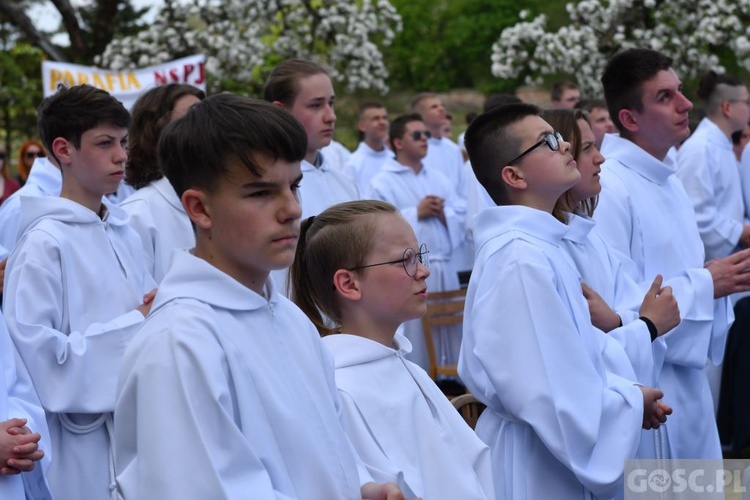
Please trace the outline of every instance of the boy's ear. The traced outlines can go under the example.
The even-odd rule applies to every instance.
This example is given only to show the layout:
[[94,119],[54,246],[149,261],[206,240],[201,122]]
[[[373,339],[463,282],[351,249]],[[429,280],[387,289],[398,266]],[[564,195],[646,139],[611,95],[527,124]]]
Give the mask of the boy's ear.
[[196,226],[203,229],[211,229],[212,223],[209,203],[207,203],[208,197],[204,191],[196,189],[188,189],[182,195],[181,200],[187,214]]
[[52,143],[52,150],[53,156],[57,158],[61,164],[68,164],[72,163],[72,150],[74,147],[72,143],[66,139],[61,137],[56,137]]
[[334,275],[333,280],[337,293],[347,300],[355,301],[355,302],[360,300],[362,295],[359,285],[359,280],[355,272],[344,269],[338,269]]
[[403,143],[403,139],[402,138],[394,137],[393,142],[393,146],[395,150],[394,152],[400,151],[402,148]]
[[271,103],[283,109],[286,109],[286,106],[280,101],[276,100]]
[[623,108],[618,113],[618,117],[620,122],[627,131],[634,133],[638,131],[639,127],[637,118],[635,114],[632,110]]
[[522,171],[519,167],[513,166],[504,166],[501,171],[501,180],[509,187],[518,190],[522,190],[527,188],[527,184]]

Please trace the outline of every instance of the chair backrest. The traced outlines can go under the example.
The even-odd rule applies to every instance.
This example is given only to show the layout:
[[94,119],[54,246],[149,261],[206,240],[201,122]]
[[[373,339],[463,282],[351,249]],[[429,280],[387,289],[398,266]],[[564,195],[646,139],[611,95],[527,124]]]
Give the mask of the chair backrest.
[[446,375],[457,376],[457,364],[442,365],[438,362],[434,339],[434,328],[439,326],[454,325],[462,325],[466,293],[466,289],[460,289],[441,292],[429,293],[427,303],[427,311],[422,321],[427,349],[429,362],[428,373],[434,379],[439,375]]
[[479,401],[471,394],[463,394],[465,395],[458,396],[452,399],[451,402],[467,423],[472,429],[475,429],[478,419],[486,407],[487,406]]

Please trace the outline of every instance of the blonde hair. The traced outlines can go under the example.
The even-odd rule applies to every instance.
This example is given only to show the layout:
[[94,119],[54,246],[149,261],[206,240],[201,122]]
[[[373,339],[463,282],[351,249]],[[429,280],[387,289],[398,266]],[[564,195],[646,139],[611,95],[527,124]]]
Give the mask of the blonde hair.
[[[396,207],[386,202],[375,200],[360,200],[333,205],[317,216],[310,217],[302,222],[300,238],[290,273],[292,288],[292,299],[313,322],[322,336],[340,331],[341,315],[333,280],[335,273],[340,269],[350,269],[364,265],[367,257],[375,244],[377,217],[383,214],[398,214]],[[322,315],[333,321],[333,325],[327,324]]]

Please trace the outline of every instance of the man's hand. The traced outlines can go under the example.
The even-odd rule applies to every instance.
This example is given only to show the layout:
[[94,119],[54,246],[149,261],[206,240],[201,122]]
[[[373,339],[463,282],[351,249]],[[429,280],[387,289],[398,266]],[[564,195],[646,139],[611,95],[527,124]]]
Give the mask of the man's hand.
[[747,291],[750,290],[750,248],[732,254],[727,257],[710,261],[705,264],[705,268],[711,273],[714,285],[714,298],[722,298],[734,293]]

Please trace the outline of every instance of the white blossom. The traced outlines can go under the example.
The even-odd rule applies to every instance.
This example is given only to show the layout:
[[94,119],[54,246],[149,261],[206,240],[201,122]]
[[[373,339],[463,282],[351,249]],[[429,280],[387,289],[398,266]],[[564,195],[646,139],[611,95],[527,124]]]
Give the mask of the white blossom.
[[675,60],[675,69],[682,78],[693,78],[708,70],[724,71],[717,54],[721,49],[730,48],[739,65],[750,71],[750,22],[746,14],[750,9],[750,0],[674,0],[666,1],[644,0],[582,0],[565,5],[570,22],[556,31],[547,31],[547,18],[543,14],[531,19],[526,11],[519,12],[519,22],[501,32],[499,39],[492,47],[491,68],[493,75],[504,79],[523,77],[528,85],[539,82],[542,75],[569,74],[575,78],[585,93],[591,96],[600,96],[602,91],[599,79],[608,59],[618,51],[635,47],[650,48],[664,52]]
[[402,29],[401,18],[389,0],[362,0],[355,2],[343,0],[226,0],[194,0],[190,2],[167,2],[149,27],[136,35],[114,40],[97,61],[99,65],[115,69],[123,69],[162,63],[180,57],[201,53],[206,55],[206,69],[211,91],[220,90],[222,81],[231,80],[246,84],[258,92],[268,73],[277,62],[292,57],[314,60],[327,68],[334,80],[343,83],[349,92],[356,89],[375,89],[386,93],[388,73],[379,46],[388,46]]

